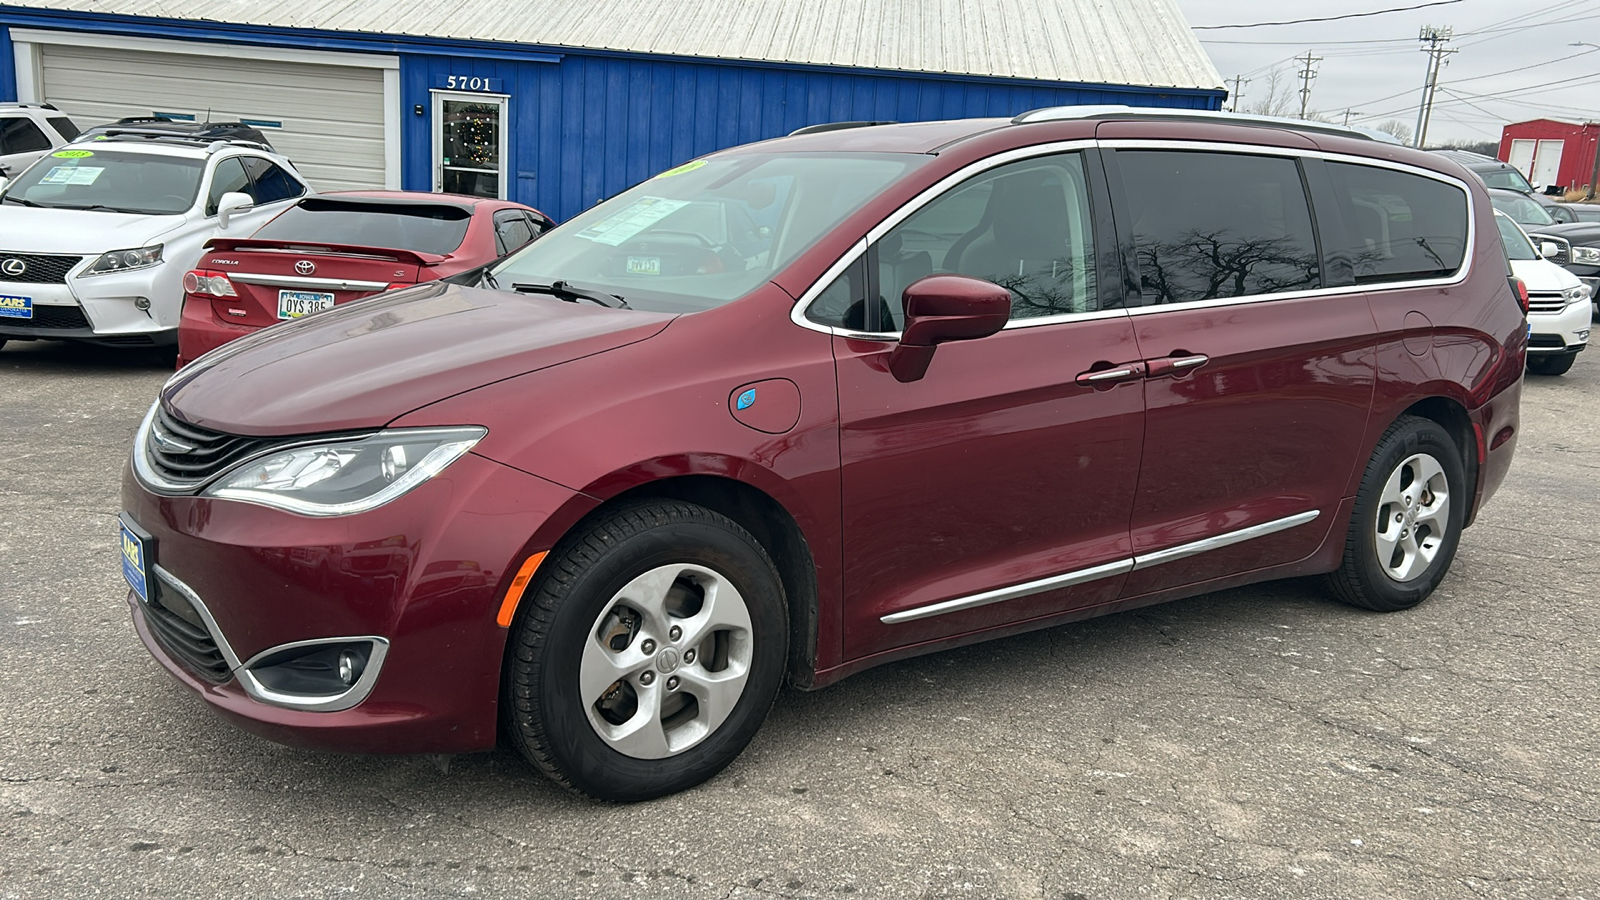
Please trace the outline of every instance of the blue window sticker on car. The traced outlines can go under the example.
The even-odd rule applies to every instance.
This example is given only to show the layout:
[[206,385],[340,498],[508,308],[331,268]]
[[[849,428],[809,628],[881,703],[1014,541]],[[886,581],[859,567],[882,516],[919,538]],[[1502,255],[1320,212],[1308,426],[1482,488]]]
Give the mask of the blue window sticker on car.
[[756,389],[752,388],[739,395],[736,402],[736,410],[742,410],[747,409],[754,404],[756,396]]

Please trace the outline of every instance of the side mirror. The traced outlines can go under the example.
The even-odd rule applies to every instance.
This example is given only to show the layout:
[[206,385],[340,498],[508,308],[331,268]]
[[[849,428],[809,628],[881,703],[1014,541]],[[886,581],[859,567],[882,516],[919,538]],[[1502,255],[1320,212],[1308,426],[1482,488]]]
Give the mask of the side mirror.
[[[0,195],[4,192],[9,183],[9,178],[4,174],[0,174]],[[7,169],[2,171],[8,172],[10,170]]]
[[1551,241],[1541,241],[1539,245],[1541,255],[1545,258],[1550,259],[1557,257],[1560,253],[1560,249],[1559,245]]
[[231,217],[234,213],[252,209],[255,201],[247,194],[240,192],[229,192],[223,194],[219,200],[217,215],[219,227],[223,229],[228,228]]
[[1010,319],[1011,300],[1009,291],[993,283],[966,276],[942,274],[928,276],[915,281],[904,290],[902,297],[905,314],[905,324],[898,344],[889,355],[888,368],[898,382],[907,383],[921,379],[925,374],[937,344],[986,337],[1000,331]]

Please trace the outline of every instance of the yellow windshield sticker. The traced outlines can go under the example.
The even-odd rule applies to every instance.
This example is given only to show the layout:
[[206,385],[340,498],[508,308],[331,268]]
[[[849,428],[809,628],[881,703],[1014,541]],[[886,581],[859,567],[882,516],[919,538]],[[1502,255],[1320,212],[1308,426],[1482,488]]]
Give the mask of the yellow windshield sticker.
[[53,157],[67,159],[86,158],[94,156],[94,152],[87,150],[62,150],[51,154]]
[[695,170],[705,165],[707,160],[700,159],[663,172],[656,176],[656,178],[665,178]]

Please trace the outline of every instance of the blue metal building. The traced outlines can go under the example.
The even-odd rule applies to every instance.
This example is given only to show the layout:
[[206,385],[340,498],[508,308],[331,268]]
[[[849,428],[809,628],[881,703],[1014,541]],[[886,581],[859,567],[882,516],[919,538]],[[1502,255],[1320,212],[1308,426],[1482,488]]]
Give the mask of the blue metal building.
[[1218,75],[1171,0],[1124,0],[1109,11],[1091,0],[1039,4],[1025,0],[809,0],[712,0],[672,7],[641,0],[617,0],[603,7],[567,0],[516,3],[449,0],[422,9],[394,0],[373,0],[343,7],[314,0],[28,0],[0,7],[0,99],[53,102],[84,125],[134,114],[250,121],[263,128],[319,189],[383,187],[499,195],[527,202],[561,220],[657,172],[722,147],[778,136],[806,125],[843,120],[919,120],[1013,114],[1041,106],[1103,103],[1217,110],[1225,94]]

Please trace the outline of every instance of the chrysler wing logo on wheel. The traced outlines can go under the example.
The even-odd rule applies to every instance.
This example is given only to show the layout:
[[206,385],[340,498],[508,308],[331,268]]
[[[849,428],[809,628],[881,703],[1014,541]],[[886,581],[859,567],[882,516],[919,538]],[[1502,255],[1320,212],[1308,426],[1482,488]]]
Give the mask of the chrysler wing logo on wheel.
[[6,275],[15,277],[23,275],[27,269],[27,265],[24,260],[15,258],[9,258],[0,263],[0,271]]
[[299,260],[294,265],[295,272],[301,275],[311,275],[315,270],[315,264],[308,260]]

